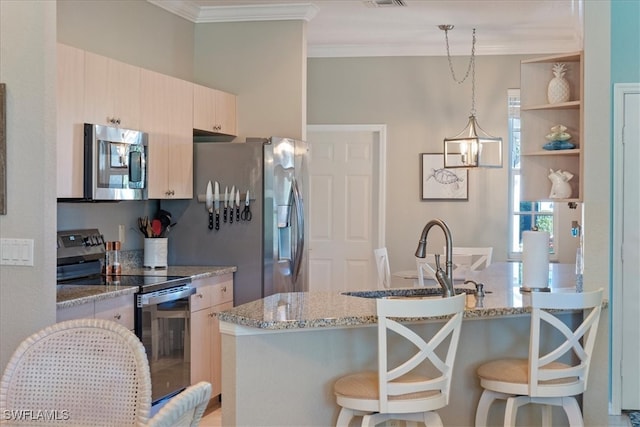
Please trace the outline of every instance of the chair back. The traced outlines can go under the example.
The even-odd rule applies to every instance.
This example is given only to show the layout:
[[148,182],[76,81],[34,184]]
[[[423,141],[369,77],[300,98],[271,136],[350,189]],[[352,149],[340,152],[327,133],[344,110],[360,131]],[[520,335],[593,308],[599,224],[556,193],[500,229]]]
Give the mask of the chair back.
[[174,427],[172,426],[194,427],[198,426],[210,399],[212,390],[211,384],[207,382],[202,381],[189,387],[174,397],[153,416],[149,422],[149,427]]
[[[396,396],[415,393],[416,408],[411,407],[410,397],[402,400],[403,409],[408,412],[413,409],[419,410],[429,410],[445,406],[449,401],[451,381],[465,303],[465,295],[461,294],[450,298],[398,299],[377,298],[378,334],[378,368],[380,412],[385,413],[390,412],[389,403],[399,404],[392,399]],[[391,367],[388,358],[388,337],[390,330],[418,348],[416,353],[397,365]],[[434,317],[444,317],[444,323],[436,333],[426,339],[393,318],[407,320]],[[427,378],[417,375],[424,366],[427,361],[438,374]],[[420,407],[420,399],[424,397],[425,392],[430,392],[434,395],[439,394],[439,399],[430,398],[430,408]],[[393,351],[398,350],[394,345]]]
[[[483,270],[491,265],[493,248],[491,247],[458,247],[454,246],[452,249],[454,260],[459,256],[464,255],[469,257],[468,264],[463,267],[469,271]],[[463,262],[461,262],[459,266],[463,266]]]
[[[423,258],[416,257],[416,264],[418,275],[417,286],[426,286],[430,280],[432,284],[437,284],[435,276],[436,271],[435,254],[428,254]],[[464,254],[454,254],[452,262],[453,274],[453,280],[464,280],[466,277],[466,273],[471,265],[473,256]],[[441,267],[444,271],[446,269],[445,262],[445,255],[440,255],[440,261]]]
[[[0,411],[5,414],[20,410],[50,411],[56,410],[57,424],[91,426],[108,424],[122,426],[144,425],[148,421],[151,407],[151,384],[148,360],[142,343],[130,330],[112,321],[97,319],[80,319],[57,323],[34,334],[23,341],[11,357],[0,382]],[[36,420],[27,418],[23,420],[11,420],[12,423],[30,425]]]
[[374,258],[377,271],[378,287],[380,289],[386,288],[390,288],[391,282],[391,277],[388,257],[388,253],[386,247],[374,249]]
[[[549,384],[553,384],[553,395],[563,395],[567,396],[581,393],[586,391],[589,368],[597,332],[603,296],[603,289],[595,291],[580,293],[551,293],[533,292],[531,300],[532,310],[529,361],[530,396],[544,396],[548,395]],[[584,310],[583,319],[577,327],[570,327],[557,317],[557,310],[577,310]],[[562,335],[563,339],[556,348],[542,354],[540,342],[548,342],[551,333]],[[543,322],[551,327],[551,331],[543,330]],[[548,393],[544,393],[545,385]]]

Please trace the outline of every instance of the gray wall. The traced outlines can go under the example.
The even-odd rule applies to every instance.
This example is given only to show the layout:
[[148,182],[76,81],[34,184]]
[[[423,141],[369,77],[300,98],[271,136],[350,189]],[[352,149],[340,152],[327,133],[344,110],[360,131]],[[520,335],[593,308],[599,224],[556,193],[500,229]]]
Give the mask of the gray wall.
[[302,21],[272,21],[211,24],[197,24],[195,32],[195,57],[194,74],[195,82],[234,93],[238,96],[238,140],[242,141],[248,137],[280,136],[305,139],[306,117],[306,24]]
[[[442,138],[456,135],[466,126],[471,106],[471,77],[462,85],[455,83],[451,77],[446,57],[377,57],[373,58],[311,58],[308,62],[308,124],[387,124],[387,168],[386,243],[394,271],[415,268],[413,254],[422,228],[429,219],[439,217],[445,219],[452,231],[454,244],[458,246],[493,246],[495,260],[505,260],[507,256],[508,214],[508,152],[504,153],[504,167],[500,169],[478,169],[469,171],[468,201],[438,202],[420,200],[419,153],[443,153]],[[486,132],[503,138],[508,148],[507,89],[520,87],[520,62],[523,56],[481,56],[476,58],[476,106],[478,122]],[[561,228],[558,238],[564,241],[564,262],[573,262],[575,258],[575,243],[568,237],[570,222],[565,217],[571,214],[562,206]],[[468,61],[466,57],[452,59],[458,78],[463,77]]]
[[7,214],[0,217],[0,235],[4,238],[34,239],[34,266],[0,266],[0,370],[3,370],[14,350],[22,340],[40,328],[55,322],[55,240],[56,214],[55,182],[56,152],[55,95],[56,70],[55,43],[56,38],[55,3],[46,1],[32,2],[0,1],[0,82],[6,83],[7,191]]
[[145,1],[118,0],[100,1],[72,0],[57,0],[57,40],[62,43],[86,50],[130,64],[186,80],[191,80],[193,76],[194,36],[194,24]]

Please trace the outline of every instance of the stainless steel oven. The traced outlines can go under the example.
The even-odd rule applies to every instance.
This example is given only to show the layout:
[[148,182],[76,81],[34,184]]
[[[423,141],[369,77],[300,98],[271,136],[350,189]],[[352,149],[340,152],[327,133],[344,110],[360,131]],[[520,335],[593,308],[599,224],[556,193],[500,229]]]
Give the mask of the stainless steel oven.
[[142,342],[146,351],[151,371],[152,389],[152,400],[154,404],[164,399],[171,397],[190,385],[191,378],[190,363],[190,298],[196,291],[185,279],[161,284],[149,284],[140,286],[141,292],[136,295],[135,332]]
[[101,274],[103,261],[105,256],[105,241],[98,229],[78,229],[57,232],[57,284],[68,286],[134,286],[138,288],[134,296],[135,310],[135,333],[144,345],[151,370],[152,396],[154,404],[178,393],[190,384],[190,314],[189,297],[196,292],[189,276],[123,275],[106,276]]

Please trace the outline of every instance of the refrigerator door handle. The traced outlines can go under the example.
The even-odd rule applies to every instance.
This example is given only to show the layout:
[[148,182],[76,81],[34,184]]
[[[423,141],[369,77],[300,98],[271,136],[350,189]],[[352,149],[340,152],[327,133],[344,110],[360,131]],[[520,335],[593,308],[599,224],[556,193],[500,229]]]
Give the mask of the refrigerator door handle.
[[297,182],[294,177],[292,180],[292,190],[293,198],[297,220],[297,234],[296,239],[297,239],[295,255],[293,257],[294,262],[293,267],[293,283],[295,284],[298,280],[302,263],[302,259],[304,251],[304,210],[303,203]]

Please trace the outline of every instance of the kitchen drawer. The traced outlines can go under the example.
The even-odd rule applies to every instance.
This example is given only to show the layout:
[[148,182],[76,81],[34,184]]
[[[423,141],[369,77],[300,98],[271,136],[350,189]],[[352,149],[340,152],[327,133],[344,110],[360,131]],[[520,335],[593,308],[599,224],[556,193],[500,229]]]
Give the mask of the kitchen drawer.
[[133,295],[124,295],[115,298],[97,301],[95,303],[95,318],[100,319],[112,320],[122,325],[131,330],[134,330],[134,299]]
[[232,302],[233,300],[233,282],[232,278],[224,281],[213,286],[213,293],[212,306],[214,306],[225,303]]
[[206,283],[202,283],[201,284],[199,280],[196,284],[196,293],[190,296],[190,308],[192,312],[194,312],[211,306],[211,302],[213,298],[214,286]]
[[94,302],[89,302],[79,305],[65,308],[57,309],[56,314],[56,321],[59,322],[84,318],[94,318]]

